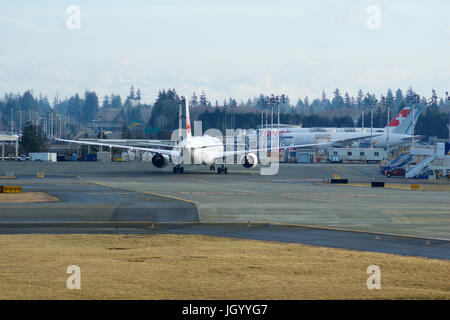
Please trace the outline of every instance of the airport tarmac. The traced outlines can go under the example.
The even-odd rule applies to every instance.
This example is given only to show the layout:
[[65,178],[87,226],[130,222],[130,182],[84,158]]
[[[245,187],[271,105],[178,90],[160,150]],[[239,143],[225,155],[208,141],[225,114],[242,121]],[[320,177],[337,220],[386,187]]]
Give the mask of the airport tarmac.
[[[5,162],[0,165],[0,172],[14,172],[18,179],[0,181],[1,185],[22,185],[25,191],[41,191],[60,198],[60,202],[32,204],[0,204],[0,233],[27,232],[77,232],[81,228],[86,232],[134,232],[132,228],[139,228],[141,232],[164,232],[210,234],[243,238],[313,244],[341,248],[384,252],[450,259],[450,193],[443,191],[414,191],[322,184],[323,179],[329,179],[334,173],[353,182],[367,182],[373,178],[386,181],[406,182],[398,178],[385,178],[380,176],[378,165],[348,164],[280,164],[278,175],[262,176],[258,167],[249,171],[241,166],[230,166],[230,173],[226,175],[209,172],[209,167],[186,167],[186,173],[173,175],[170,166],[163,170],[156,169],[148,163],[23,163]],[[38,171],[46,172],[43,179],[35,178]]]

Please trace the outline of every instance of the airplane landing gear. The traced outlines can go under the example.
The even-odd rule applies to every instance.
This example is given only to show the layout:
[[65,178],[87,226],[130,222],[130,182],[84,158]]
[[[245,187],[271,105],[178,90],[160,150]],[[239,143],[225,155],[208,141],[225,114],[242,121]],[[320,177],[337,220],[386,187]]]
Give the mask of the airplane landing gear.
[[217,172],[219,174],[223,173],[227,174],[228,172],[228,168],[226,167],[223,166],[225,165],[220,165],[222,166],[218,167]]
[[210,171],[215,171],[215,166],[214,165],[210,165]]
[[179,165],[175,166],[173,169],[173,173],[179,173],[183,174],[184,172],[184,167],[182,167]]

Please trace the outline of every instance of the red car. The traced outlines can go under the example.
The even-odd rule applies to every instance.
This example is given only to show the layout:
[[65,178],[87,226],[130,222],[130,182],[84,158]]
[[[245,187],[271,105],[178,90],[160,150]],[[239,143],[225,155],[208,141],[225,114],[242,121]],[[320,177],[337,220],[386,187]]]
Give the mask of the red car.
[[384,171],[384,175],[388,177],[393,176],[404,176],[405,172],[405,169],[403,168],[396,168],[392,169]]

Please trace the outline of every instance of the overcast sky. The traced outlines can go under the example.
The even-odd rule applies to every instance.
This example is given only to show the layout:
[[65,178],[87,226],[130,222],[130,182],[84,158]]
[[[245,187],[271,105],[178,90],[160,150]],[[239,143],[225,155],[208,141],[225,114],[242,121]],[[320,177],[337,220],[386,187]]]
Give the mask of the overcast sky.
[[[353,1],[221,0],[93,1],[31,1],[0,1],[0,92],[23,92],[28,89],[48,95],[51,101],[57,92],[63,98],[89,89],[95,90],[101,99],[105,94],[118,93],[125,97],[131,84],[143,90],[143,101],[153,103],[159,89],[175,87],[179,94],[189,96],[204,90],[212,102],[232,96],[238,100],[269,93],[287,93],[294,102],[299,96],[319,97],[323,88],[330,98],[335,88],[355,95],[359,88],[378,94],[385,93],[388,88],[406,90],[410,85],[418,93],[429,96],[433,87],[441,97],[450,86],[450,0],[420,1],[391,0],[387,1]],[[80,29],[70,29],[67,24],[73,25],[73,16],[66,11],[72,4],[80,7]]]

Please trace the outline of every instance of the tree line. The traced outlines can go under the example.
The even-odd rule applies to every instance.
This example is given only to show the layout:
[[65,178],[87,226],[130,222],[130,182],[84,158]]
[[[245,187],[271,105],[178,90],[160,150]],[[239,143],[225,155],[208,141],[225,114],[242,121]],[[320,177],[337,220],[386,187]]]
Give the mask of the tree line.
[[[34,96],[32,91],[28,90],[21,94],[8,93],[0,101],[0,131],[8,131],[11,127],[16,128],[30,122],[39,126],[39,116],[64,116],[71,119],[71,123],[84,124],[99,121],[100,109],[115,109],[115,117],[110,121],[123,124],[122,133],[123,137],[164,138],[170,136],[170,132],[178,127],[178,112],[181,98],[174,88],[160,90],[153,105],[141,103],[142,91],[131,86],[129,93],[123,102],[121,96],[117,94],[106,95],[101,103],[95,91],[86,90],[83,95],[76,94],[62,100],[55,96],[51,106],[47,97],[42,95]],[[385,94],[378,97],[374,94],[360,90],[355,98],[346,93],[342,94],[339,89],[334,90],[331,100],[323,90],[321,97],[310,101],[309,97],[301,98],[293,105],[287,96],[285,102],[280,104],[280,120],[281,124],[300,125],[307,127],[361,127],[363,119],[361,115],[364,111],[364,127],[370,127],[371,123],[370,111],[373,110],[373,127],[384,127],[387,123],[387,109],[389,109],[391,118],[400,110],[406,106],[419,108],[423,110],[416,127],[416,134],[448,139],[448,115],[444,110],[450,110],[450,100],[447,92],[445,97],[438,97],[434,89],[429,98],[419,95],[410,88],[404,93],[400,88],[394,92],[390,89]],[[224,130],[228,128],[255,128],[261,124],[261,115],[268,111],[270,120],[271,108],[267,106],[266,96],[262,94],[239,103],[231,97],[221,102],[211,103],[204,91],[199,97],[194,93],[188,99],[193,120],[197,119],[203,121],[203,129],[216,128]],[[129,126],[130,123],[142,123],[148,130],[133,133]],[[143,123],[142,109],[151,109],[151,115],[147,123]]]
[[100,108],[109,108],[119,110],[116,117],[113,121],[142,122],[142,117],[141,110],[145,108],[151,108],[151,106],[141,102],[142,93],[140,89],[135,90],[132,85],[129,94],[123,103],[121,97],[117,94],[105,95],[100,107],[99,99],[95,91],[86,90],[83,95],[76,94],[61,100],[56,95],[51,106],[47,97],[40,94],[38,97],[33,96],[33,92],[29,89],[22,94],[7,93],[0,101],[0,130],[7,131],[6,128],[15,128],[22,127],[28,122],[37,124],[42,117],[48,118],[60,116],[71,120],[71,123],[83,124],[98,120],[98,117]]

